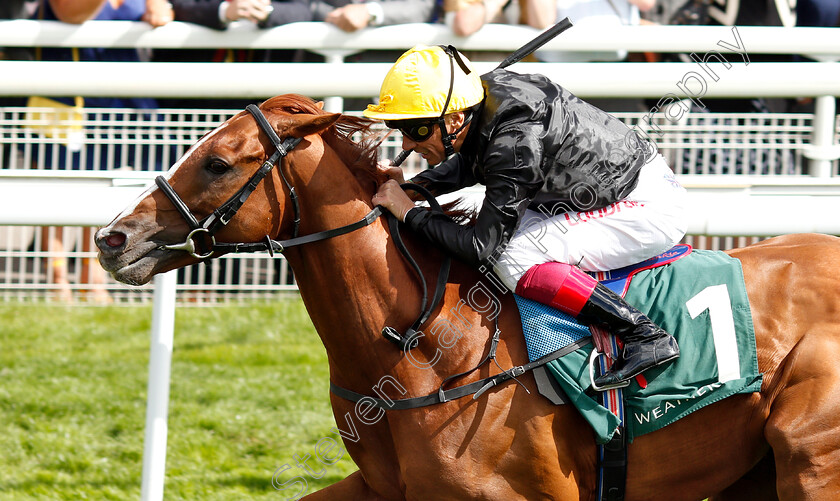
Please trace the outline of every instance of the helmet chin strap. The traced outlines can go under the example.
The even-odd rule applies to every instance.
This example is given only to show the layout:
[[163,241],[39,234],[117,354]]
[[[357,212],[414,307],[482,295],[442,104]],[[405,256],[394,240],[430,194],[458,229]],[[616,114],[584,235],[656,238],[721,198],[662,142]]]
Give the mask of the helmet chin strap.
[[454,131],[451,134],[447,132],[446,127],[445,120],[441,117],[438,122],[441,132],[441,137],[444,148],[446,159],[455,153],[453,144],[456,140],[459,133],[469,124],[473,117],[473,113],[470,109],[463,113],[465,113],[464,123]]
[[462,60],[460,55],[454,47],[450,45],[446,46],[440,46],[449,57],[450,65],[450,82],[446,100],[439,118],[438,123],[441,133],[441,138],[445,154],[445,158],[452,156],[455,152],[453,143],[456,139],[457,135],[469,124],[472,118],[472,112],[466,112],[464,123],[456,130],[450,134],[447,130],[445,122],[445,116],[451,99],[454,86],[454,75],[455,71],[454,64],[456,60],[464,73],[468,75],[471,71]]

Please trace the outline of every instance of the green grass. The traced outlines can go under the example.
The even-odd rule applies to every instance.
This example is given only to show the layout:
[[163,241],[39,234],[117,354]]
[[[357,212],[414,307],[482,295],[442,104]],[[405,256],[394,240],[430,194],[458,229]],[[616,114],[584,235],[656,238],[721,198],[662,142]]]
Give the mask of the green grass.
[[[0,500],[120,500],[140,498],[151,307],[72,307],[0,303]],[[272,474],[286,463],[292,467],[276,479],[283,483],[304,472],[295,465],[294,456],[314,455],[315,445],[322,437],[337,437],[330,431],[335,425],[328,403],[328,371],[325,353],[300,300],[285,300],[270,304],[177,309],[169,409],[165,496],[166,500],[219,500],[286,499],[272,485]],[[338,481],[356,469],[346,453],[338,463],[326,467],[322,479],[307,478],[309,492]]]

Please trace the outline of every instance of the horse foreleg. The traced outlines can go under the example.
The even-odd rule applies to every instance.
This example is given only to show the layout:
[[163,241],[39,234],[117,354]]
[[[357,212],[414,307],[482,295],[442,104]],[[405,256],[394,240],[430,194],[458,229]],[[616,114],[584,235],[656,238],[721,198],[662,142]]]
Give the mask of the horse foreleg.
[[840,338],[836,331],[814,331],[804,336],[788,356],[783,374],[781,390],[774,399],[764,435],[774,452],[779,498],[786,500],[840,500],[840,435],[837,431],[840,427],[840,368],[837,363],[840,358]]
[[374,492],[365,481],[359,470],[344,479],[327,487],[302,498],[302,501],[391,501]]

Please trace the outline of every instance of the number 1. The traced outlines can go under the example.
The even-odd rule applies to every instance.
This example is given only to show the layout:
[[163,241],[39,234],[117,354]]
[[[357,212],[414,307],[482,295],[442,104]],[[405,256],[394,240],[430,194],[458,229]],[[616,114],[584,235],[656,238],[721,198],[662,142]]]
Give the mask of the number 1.
[[685,303],[692,320],[708,308],[719,374],[718,380],[721,384],[731,380],[740,379],[740,367],[733,314],[728,289],[726,284],[709,286]]

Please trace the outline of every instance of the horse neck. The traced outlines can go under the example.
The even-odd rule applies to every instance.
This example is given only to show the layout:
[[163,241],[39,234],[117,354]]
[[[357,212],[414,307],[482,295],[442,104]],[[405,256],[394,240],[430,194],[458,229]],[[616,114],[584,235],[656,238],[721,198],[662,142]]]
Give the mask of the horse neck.
[[[400,285],[413,280],[394,247],[389,244],[384,217],[372,224],[345,235],[287,250],[285,255],[295,274],[300,293],[315,327],[329,355],[332,370],[347,374],[348,385],[368,383],[365,372],[369,371],[369,377],[380,376],[398,361],[401,352],[388,343],[383,345],[380,334],[383,325],[406,325],[411,323],[401,308],[394,308],[394,296],[412,296],[396,292]],[[316,170],[296,185],[301,207],[300,235],[336,228],[361,220],[371,210],[372,186],[364,187],[346,167],[334,166],[330,155],[319,161]],[[420,301],[419,296],[409,309],[415,310]]]
[[[384,374],[396,375],[412,393],[436,388],[444,377],[471,368],[488,337],[488,327],[473,317],[474,328],[459,340],[458,346],[447,350],[446,359],[435,365],[433,370],[418,370],[416,363],[407,361],[404,353],[380,335],[384,325],[404,329],[415,321],[421,310],[422,295],[419,280],[392,241],[384,217],[371,225],[342,236],[288,250],[286,256],[295,273],[301,296],[328,354],[333,380],[338,384],[361,390],[372,387]],[[322,176],[311,176],[299,195],[301,202],[301,235],[335,228],[358,221],[371,210],[370,201],[374,192],[362,186],[349,171],[337,169]],[[441,265],[440,253],[430,253],[425,245],[406,234],[409,248],[426,275],[430,298],[434,289],[434,279]],[[454,269],[465,285],[449,286],[455,290],[448,294],[441,311],[449,311],[478,279],[479,275],[456,264]],[[438,351],[434,340],[428,339],[412,352],[413,360],[430,361]]]

